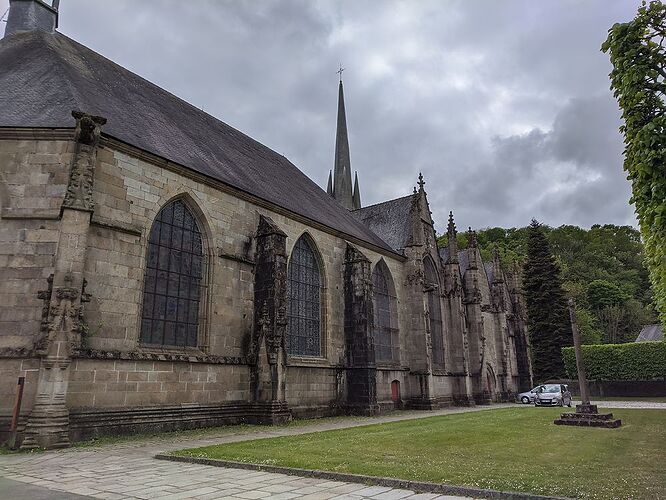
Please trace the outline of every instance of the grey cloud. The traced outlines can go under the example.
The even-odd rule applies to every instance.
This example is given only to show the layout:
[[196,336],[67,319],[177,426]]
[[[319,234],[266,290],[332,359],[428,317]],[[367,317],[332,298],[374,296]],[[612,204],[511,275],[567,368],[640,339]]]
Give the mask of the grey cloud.
[[[500,225],[510,225],[517,216],[523,219],[512,224],[525,224],[533,217],[554,224],[570,221],[586,226],[609,221],[625,224],[634,222],[631,208],[627,205],[629,198],[629,186],[622,171],[621,142],[618,131],[619,120],[617,111],[606,95],[571,99],[555,117],[551,130],[545,131],[536,128],[524,134],[493,138],[490,160],[467,173],[462,182],[468,189],[463,190],[453,198],[460,206],[465,200],[476,201],[476,207]],[[464,214],[474,218],[478,215],[468,208]]]
[[[459,227],[521,226],[535,216],[549,224],[634,223],[627,182],[621,168],[622,147],[617,106],[608,89],[609,58],[598,50],[610,25],[632,18],[640,1],[568,0],[537,2],[530,0],[484,1],[450,0],[394,1],[344,0],[184,1],[178,0],[61,0],[61,31],[284,154],[323,187],[333,162],[338,64],[343,62],[352,165],[359,172],[363,202],[369,204],[408,194],[422,170],[438,230],[444,230],[448,209],[455,212]],[[0,14],[6,9],[9,0],[0,0]]]

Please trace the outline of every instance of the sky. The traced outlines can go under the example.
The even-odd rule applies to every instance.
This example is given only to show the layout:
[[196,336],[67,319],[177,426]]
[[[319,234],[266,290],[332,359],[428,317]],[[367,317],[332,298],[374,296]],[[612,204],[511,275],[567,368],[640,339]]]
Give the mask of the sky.
[[[333,168],[337,103],[338,67],[342,64],[352,169],[358,172],[363,206],[410,194],[421,171],[426,181],[425,186],[438,233],[445,230],[449,210],[453,210],[458,228],[521,227],[534,218],[549,225],[636,224],[626,175],[622,169],[622,138],[618,131],[621,114],[609,88],[610,62],[599,49],[613,23],[632,19],[641,0],[415,0],[411,1],[219,0],[61,0],[58,30],[278,151],[325,189],[329,170]],[[0,15],[5,12],[9,0],[0,0]]]

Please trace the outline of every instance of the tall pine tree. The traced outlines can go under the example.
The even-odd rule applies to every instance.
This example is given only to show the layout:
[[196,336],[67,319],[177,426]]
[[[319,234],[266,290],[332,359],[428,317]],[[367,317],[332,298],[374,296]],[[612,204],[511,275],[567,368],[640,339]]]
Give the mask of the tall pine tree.
[[544,230],[536,220],[532,220],[528,234],[528,245],[527,260],[524,267],[523,284],[528,316],[528,330],[532,348],[534,381],[542,383],[551,378],[561,378],[566,376],[561,351],[562,347],[572,345],[572,332],[568,314],[567,301],[563,288],[559,267],[552,254]]

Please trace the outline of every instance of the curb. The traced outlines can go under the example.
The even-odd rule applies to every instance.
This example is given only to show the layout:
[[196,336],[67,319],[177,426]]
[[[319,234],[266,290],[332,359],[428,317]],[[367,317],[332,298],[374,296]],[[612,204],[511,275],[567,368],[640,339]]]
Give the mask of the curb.
[[486,499],[533,500],[570,500],[563,497],[554,497],[515,492],[507,492],[469,487],[419,481],[405,480],[383,477],[296,468],[240,462],[216,459],[172,455],[168,454],[156,454],[154,459],[229,468],[277,473],[295,476],[380,486],[447,495],[465,496]]

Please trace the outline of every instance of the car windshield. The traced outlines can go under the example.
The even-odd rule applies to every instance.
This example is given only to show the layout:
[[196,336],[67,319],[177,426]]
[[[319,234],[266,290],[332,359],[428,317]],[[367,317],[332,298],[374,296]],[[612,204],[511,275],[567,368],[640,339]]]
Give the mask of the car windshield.
[[558,386],[545,386],[541,392],[544,393],[559,393],[560,391],[560,387]]

